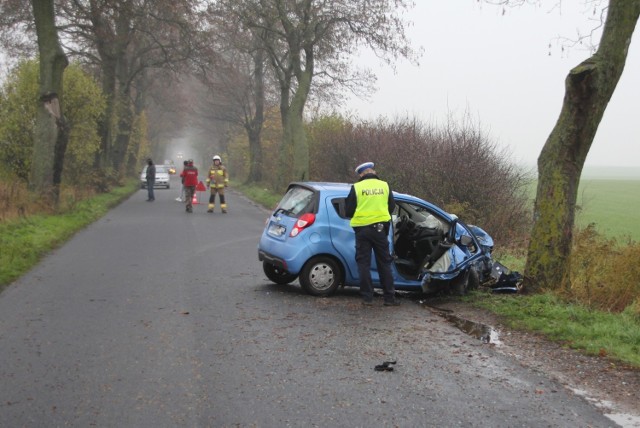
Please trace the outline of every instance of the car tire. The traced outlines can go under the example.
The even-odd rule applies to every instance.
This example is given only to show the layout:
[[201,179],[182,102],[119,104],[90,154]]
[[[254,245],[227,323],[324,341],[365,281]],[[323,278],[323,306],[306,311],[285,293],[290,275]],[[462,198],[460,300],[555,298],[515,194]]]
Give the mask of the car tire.
[[306,263],[301,271],[299,279],[302,287],[307,293],[316,296],[328,296],[334,293],[342,281],[342,271],[340,265],[332,258],[324,256],[319,256],[313,258]]
[[469,273],[467,281],[467,290],[471,291],[472,290],[477,290],[479,287],[480,282],[479,279],[479,275],[476,269],[472,267],[469,271]]
[[466,273],[458,275],[455,279],[453,279],[450,285],[450,292],[454,295],[459,296],[463,296],[467,294],[469,282],[470,272],[474,269],[469,269]]
[[168,184],[166,187],[166,189],[170,189],[170,185]]
[[273,282],[277,284],[283,285],[288,284],[295,280],[297,276],[277,267],[270,263],[263,261],[263,270],[268,279]]

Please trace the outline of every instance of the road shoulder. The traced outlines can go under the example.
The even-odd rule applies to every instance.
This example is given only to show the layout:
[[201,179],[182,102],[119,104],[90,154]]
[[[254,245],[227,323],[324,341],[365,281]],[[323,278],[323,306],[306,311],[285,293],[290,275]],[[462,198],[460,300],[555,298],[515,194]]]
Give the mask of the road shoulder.
[[626,427],[640,427],[640,370],[610,359],[605,356],[590,356],[547,339],[538,334],[508,329],[498,316],[488,311],[465,303],[444,301],[438,302],[437,307],[449,311],[461,318],[493,327],[498,333],[499,343],[494,345],[496,350],[517,360],[524,366],[544,373],[559,381],[562,385],[596,405],[618,423]]

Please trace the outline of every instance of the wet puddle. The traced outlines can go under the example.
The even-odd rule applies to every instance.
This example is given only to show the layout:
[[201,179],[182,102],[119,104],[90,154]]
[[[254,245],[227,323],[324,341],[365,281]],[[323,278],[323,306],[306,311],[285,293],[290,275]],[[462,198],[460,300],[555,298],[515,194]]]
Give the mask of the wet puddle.
[[499,347],[502,343],[499,337],[499,331],[488,325],[468,320],[457,316],[451,312],[440,308],[427,306],[427,308],[436,314],[444,318],[463,332],[487,344],[492,344]]

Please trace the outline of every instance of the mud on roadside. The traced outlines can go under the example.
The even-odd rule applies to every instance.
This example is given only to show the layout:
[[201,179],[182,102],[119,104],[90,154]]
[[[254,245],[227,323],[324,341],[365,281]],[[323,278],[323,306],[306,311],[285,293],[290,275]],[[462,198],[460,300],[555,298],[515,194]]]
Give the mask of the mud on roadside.
[[589,356],[547,339],[538,334],[509,329],[503,324],[498,316],[486,310],[464,303],[439,299],[428,304],[435,307],[462,319],[491,327],[498,332],[499,343],[489,346],[495,346],[496,350],[517,360],[523,366],[537,370],[557,380],[567,388],[582,396],[602,409],[605,414],[610,414],[617,423],[625,427],[640,427],[640,370],[610,359],[605,356]]

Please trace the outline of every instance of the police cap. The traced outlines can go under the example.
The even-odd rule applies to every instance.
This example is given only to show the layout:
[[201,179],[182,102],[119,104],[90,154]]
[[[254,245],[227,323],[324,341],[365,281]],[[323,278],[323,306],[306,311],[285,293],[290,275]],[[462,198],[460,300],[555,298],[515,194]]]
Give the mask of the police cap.
[[358,174],[360,174],[366,170],[367,169],[373,169],[374,167],[374,163],[372,162],[366,162],[359,165],[355,168],[355,172]]

